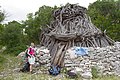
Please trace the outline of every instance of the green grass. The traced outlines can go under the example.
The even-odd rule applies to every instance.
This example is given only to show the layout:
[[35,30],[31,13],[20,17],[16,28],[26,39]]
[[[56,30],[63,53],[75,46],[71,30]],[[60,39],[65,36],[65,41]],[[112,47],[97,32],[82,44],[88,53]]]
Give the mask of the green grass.
[[0,54],[0,73],[4,68],[4,64],[5,64],[7,60],[4,56]]
[[[62,73],[60,75],[56,76],[52,76],[48,74],[42,74],[38,73],[40,74],[35,74],[25,73],[14,71],[15,68],[19,68],[21,66],[18,66],[18,63],[21,61],[19,60],[14,56],[13,56],[6,54],[6,55],[2,53],[0,55],[0,75],[3,74],[4,74],[4,76],[0,76],[0,80],[83,80],[79,77],[74,79],[72,79],[68,77],[67,78],[65,74],[63,70]],[[93,80],[120,80],[120,77],[111,75],[110,77],[110,75],[108,76],[95,77]],[[94,72],[96,72],[95,68],[94,70],[93,68]]]
[[17,65],[19,62],[19,60],[13,56],[1,53],[0,56],[1,59],[0,60],[1,64],[0,62],[1,69],[0,67],[0,73],[2,71],[6,71],[10,69],[14,69],[14,68],[19,66]]
[[112,75],[106,75],[108,76],[103,76],[93,79],[96,80],[120,80],[120,77]]

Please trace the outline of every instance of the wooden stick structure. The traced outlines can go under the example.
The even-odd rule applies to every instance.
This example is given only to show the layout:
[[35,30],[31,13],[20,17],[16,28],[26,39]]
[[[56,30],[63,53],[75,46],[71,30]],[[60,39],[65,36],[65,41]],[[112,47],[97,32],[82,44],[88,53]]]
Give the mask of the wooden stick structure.
[[87,9],[76,4],[66,4],[66,5],[54,11],[53,15],[54,19],[48,27],[42,30],[41,36],[40,39],[41,40],[40,45],[47,47],[50,51],[51,57],[52,55],[51,63],[55,65],[64,66],[64,56],[67,49],[74,46],[85,47],[103,47],[111,45],[115,44],[113,43],[115,42],[111,39],[99,29],[93,24],[92,23],[90,18],[86,13]]

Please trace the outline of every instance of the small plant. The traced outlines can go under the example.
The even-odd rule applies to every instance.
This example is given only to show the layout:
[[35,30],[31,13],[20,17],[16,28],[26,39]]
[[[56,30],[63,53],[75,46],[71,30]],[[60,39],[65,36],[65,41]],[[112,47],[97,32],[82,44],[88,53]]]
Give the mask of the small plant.
[[67,73],[67,69],[65,67],[61,69],[61,73]]
[[92,67],[91,70],[92,68],[92,74],[93,78],[98,78],[99,76],[98,75],[98,71],[96,67]]

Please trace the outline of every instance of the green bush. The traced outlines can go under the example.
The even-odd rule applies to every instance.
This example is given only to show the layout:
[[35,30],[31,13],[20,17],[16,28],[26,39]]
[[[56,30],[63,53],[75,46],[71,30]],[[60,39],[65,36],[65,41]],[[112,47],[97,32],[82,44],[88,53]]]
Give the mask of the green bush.
[[15,56],[19,54],[19,53],[23,51],[28,47],[26,45],[22,44],[19,45],[14,47],[7,47],[7,48],[4,53],[9,54],[7,53],[14,55]]
[[92,67],[91,70],[92,68],[92,72],[93,78],[98,78],[99,76],[98,77],[98,72],[96,67]]

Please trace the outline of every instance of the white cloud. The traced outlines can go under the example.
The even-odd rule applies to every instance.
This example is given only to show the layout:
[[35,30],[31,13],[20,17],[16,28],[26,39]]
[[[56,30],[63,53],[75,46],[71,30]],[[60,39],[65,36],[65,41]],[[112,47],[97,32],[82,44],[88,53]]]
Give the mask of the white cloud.
[[53,6],[58,5],[56,6],[64,5],[69,2],[70,3],[74,4],[79,3],[80,6],[83,6],[87,8],[90,2],[91,3],[92,3],[96,1],[97,0],[0,0],[0,6],[3,7],[1,8],[5,10],[8,15],[9,16],[5,19],[8,21],[17,20],[24,20],[26,19],[26,15],[29,13],[33,13],[37,11],[39,8],[40,7],[44,5],[51,6]]

